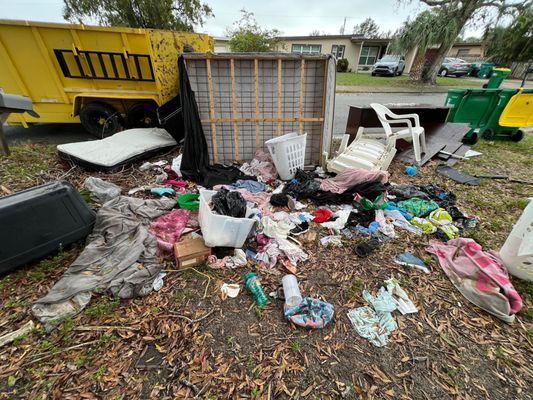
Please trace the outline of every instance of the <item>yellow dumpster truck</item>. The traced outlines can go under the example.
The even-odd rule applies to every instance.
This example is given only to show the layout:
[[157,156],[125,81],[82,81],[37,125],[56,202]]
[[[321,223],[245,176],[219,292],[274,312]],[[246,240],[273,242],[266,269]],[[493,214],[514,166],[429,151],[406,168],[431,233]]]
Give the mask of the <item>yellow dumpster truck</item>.
[[148,127],[157,124],[156,109],[178,94],[178,81],[177,58],[184,51],[206,52],[213,50],[213,39],[206,34],[187,33],[159,30],[116,27],[106,27],[8,20],[0,20],[0,91],[29,97],[32,101],[36,112],[40,115],[39,119],[26,114],[11,114],[6,123],[27,126],[33,123],[81,123],[87,131],[99,137],[111,134],[125,127]]

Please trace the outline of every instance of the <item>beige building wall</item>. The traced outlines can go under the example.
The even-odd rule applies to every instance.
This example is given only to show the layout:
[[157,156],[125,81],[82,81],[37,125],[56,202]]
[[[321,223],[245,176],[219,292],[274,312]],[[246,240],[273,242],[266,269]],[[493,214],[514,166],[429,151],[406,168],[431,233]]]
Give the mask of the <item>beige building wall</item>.
[[310,44],[317,45],[321,45],[321,54],[327,54],[331,53],[332,47],[334,45],[345,45],[344,56],[348,61],[349,65],[349,69],[355,70],[355,66],[359,56],[360,48],[360,43],[354,43],[348,38],[337,38],[339,39],[323,38],[319,37],[315,38],[311,36],[303,39],[293,39],[281,40],[278,45],[278,51],[291,52],[293,44],[301,44],[306,45]]
[[464,44],[455,44],[451,49],[448,55],[449,57],[466,58],[484,58],[484,50],[482,44],[470,44],[472,45]]

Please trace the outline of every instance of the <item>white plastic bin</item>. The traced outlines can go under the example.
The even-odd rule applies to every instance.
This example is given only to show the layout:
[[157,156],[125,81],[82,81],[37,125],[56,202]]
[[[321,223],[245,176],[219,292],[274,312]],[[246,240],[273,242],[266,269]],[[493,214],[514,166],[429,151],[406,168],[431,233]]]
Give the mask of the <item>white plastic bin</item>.
[[292,132],[266,141],[265,143],[271,155],[279,175],[282,180],[290,180],[294,178],[297,169],[302,169],[304,168],[307,133],[300,135],[296,132]]
[[[256,221],[248,218],[237,218],[229,216],[221,215],[215,213],[210,209],[208,204],[216,191],[210,190],[200,190],[199,223],[206,246],[211,247],[228,247],[241,248],[246,240],[250,232]],[[252,215],[252,210],[247,206],[246,216]]]
[[499,253],[510,274],[522,279],[533,281],[533,199],[531,199],[506,240]]

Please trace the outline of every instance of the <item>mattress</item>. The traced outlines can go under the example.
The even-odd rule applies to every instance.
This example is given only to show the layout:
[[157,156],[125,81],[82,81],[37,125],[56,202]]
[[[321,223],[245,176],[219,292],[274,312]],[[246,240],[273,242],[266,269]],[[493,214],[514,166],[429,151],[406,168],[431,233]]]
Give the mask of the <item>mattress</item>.
[[178,145],[176,141],[166,130],[159,128],[136,128],[120,132],[104,139],[73,143],[62,144],[57,146],[59,156],[87,169],[112,172],[124,166],[136,161],[148,158],[159,153],[169,150]]

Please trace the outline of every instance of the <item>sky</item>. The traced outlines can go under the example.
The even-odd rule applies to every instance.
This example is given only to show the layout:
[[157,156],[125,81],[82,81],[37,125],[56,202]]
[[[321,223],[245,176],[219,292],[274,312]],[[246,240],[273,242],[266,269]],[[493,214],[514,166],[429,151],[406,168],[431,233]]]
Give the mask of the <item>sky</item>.
[[[234,0],[202,0],[213,8],[214,17],[207,19],[203,26],[196,27],[196,31],[203,32],[216,36],[224,36],[227,28],[240,18],[240,10],[244,8],[248,11],[252,11],[261,27],[272,29],[279,29],[284,36],[299,35],[309,35],[314,29],[326,34],[338,34],[346,16],[345,34],[353,33],[353,26],[361,22],[368,17],[373,18],[378,24],[382,31],[396,31],[408,17],[412,17],[425,8],[418,0],[353,0],[251,0],[244,1]],[[62,17],[63,0],[0,0],[0,18],[55,22],[65,22]],[[473,27],[466,32],[466,36],[480,36],[481,28]]]

